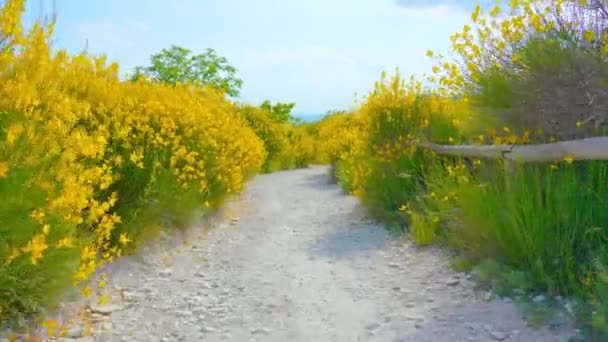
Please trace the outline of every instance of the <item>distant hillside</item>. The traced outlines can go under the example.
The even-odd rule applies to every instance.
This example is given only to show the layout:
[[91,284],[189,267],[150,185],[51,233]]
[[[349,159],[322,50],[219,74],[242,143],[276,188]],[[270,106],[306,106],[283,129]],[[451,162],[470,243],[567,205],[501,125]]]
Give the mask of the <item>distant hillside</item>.
[[317,121],[323,118],[324,114],[319,114],[301,113],[293,113],[292,115],[306,122],[310,122]]

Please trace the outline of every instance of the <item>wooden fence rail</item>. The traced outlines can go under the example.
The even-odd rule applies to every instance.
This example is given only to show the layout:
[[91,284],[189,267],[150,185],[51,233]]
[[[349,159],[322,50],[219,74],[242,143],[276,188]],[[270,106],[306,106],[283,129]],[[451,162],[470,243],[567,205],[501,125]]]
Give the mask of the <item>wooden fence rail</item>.
[[608,137],[594,137],[577,140],[564,141],[535,145],[442,145],[431,143],[416,143],[416,146],[432,150],[439,154],[450,155],[473,158],[484,158],[497,159],[502,158],[507,161],[516,162],[558,162],[568,158],[575,160],[608,160]]

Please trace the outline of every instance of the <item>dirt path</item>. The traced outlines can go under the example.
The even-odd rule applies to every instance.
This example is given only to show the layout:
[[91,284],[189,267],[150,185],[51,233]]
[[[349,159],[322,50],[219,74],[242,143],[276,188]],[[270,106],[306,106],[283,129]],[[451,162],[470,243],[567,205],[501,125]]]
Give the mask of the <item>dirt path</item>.
[[[381,227],[366,219],[356,199],[343,194],[338,187],[327,185],[326,168],[312,167],[307,169],[260,176],[250,183],[241,200],[228,206],[230,217],[202,235],[193,230],[192,245],[185,245],[164,262],[166,246],[136,257],[127,258],[112,266],[108,284],[123,295],[108,306],[94,309],[105,312],[110,321],[104,324],[109,331],[94,334],[96,340],[110,341],[381,341],[567,341],[567,331],[527,328],[514,304],[497,299],[489,300],[484,292],[475,292],[466,277],[449,271],[447,258],[438,250],[420,250],[406,242],[397,242]],[[90,336],[76,340],[95,340]]]

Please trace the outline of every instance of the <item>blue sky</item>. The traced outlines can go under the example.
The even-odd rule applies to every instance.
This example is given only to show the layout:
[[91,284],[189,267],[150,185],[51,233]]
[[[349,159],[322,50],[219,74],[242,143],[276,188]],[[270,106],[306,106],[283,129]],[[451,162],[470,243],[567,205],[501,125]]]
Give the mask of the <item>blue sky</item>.
[[[265,99],[296,103],[295,113],[320,114],[332,109],[344,109],[352,104],[355,93],[363,95],[369,92],[383,70],[391,71],[397,66],[405,74],[420,75],[430,70],[432,63],[425,55],[427,48],[445,52],[449,45],[449,35],[461,29],[477,2],[473,0],[213,0],[56,0],[58,13],[56,32],[56,46],[74,52],[83,49],[87,40],[90,53],[106,54],[110,60],[120,62],[122,72],[129,72],[134,66],[146,64],[151,54],[174,43],[200,53],[207,48],[213,48],[239,70],[239,75],[244,81],[240,100],[258,104]],[[39,15],[40,0],[29,0],[27,17],[31,20]],[[42,0],[45,13],[51,12],[52,0]]]

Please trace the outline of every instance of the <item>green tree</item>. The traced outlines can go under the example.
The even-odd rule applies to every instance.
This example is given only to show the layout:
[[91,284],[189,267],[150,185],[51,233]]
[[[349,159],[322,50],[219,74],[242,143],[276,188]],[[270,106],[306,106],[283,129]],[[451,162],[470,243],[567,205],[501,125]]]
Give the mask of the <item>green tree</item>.
[[153,54],[150,59],[150,65],[145,67],[139,66],[135,68],[135,72],[132,79],[136,79],[142,76],[147,77],[155,81],[173,85],[180,83],[193,83],[201,86],[208,85],[223,91],[228,95],[234,97],[238,96],[243,81],[236,77],[237,69],[229,64],[226,58],[218,55],[213,49],[207,49],[203,54],[194,54],[189,50],[185,48],[174,45],[169,48],[166,48],[157,53]]
[[266,100],[260,105],[260,108],[269,113],[270,116],[275,120],[283,123],[292,122],[296,123],[300,121],[298,118],[294,118],[291,114],[291,112],[295,105],[295,103],[282,103],[278,102],[273,105],[270,101]]

